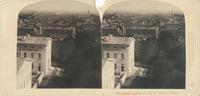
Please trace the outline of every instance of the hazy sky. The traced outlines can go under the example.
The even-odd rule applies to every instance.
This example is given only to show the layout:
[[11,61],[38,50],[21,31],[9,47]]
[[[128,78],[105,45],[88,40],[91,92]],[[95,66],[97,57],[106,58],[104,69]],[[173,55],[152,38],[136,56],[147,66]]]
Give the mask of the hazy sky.
[[170,4],[166,3],[159,2],[147,0],[132,0],[134,1],[129,1],[120,3],[118,4],[112,5],[109,7],[108,7],[107,11],[120,11],[124,12],[126,11],[130,12],[143,13],[162,13],[171,12],[172,9],[174,11],[172,12],[177,12],[181,13],[181,10],[178,8]]
[[[111,5],[113,6],[108,7],[107,11],[119,11],[124,12],[129,11],[127,12],[145,13],[164,13],[168,12],[167,13],[171,12],[172,9],[174,13],[175,12],[181,12],[178,8],[174,6],[167,3],[158,2],[154,1],[146,0],[134,0],[132,1],[128,1],[117,4]],[[82,12],[87,13],[89,9],[91,13],[97,12],[97,10],[91,6],[87,4],[78,2],[77,1],[65,0],[48,0],[50,1],[45,1],[38,3],[33,4],[28,6],[24,8],[22,12],[25,11],[30,11],[47,12],[70,12],[74,13],[78,12]],[[103,4],[104,3],[100,0],[97,0],[96,4],[97,3]]]
[[96,5],[97,7],[101,7],[105,2],[105,0],[96,0]]
[[33,4],[26,7],[22,10],[22,12],[24,11],[28,12],[26,11],[31,11],[46,12],[75,12],[73,13],[80,12],[88,12],[88,10],[92,11],[96,11],[97,13],[96,9],[87,4],[74,1],[66,0],[51,0],[49,1],[45,1]]

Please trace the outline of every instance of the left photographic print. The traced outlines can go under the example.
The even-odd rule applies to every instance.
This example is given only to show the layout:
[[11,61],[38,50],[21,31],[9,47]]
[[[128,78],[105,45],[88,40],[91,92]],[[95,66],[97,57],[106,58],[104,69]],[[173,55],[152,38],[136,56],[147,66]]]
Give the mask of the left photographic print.
[[17,35],[17,49],[16,53],[17,59],[17,77],[17,89],[42,88],[101,88],[101,43],[100,28],[101,30],[100,18],[97,10],[93,7],[87,4],[75,1],[65,0],[49,0],[32,4],[25,7],[21,10],[18,16]]

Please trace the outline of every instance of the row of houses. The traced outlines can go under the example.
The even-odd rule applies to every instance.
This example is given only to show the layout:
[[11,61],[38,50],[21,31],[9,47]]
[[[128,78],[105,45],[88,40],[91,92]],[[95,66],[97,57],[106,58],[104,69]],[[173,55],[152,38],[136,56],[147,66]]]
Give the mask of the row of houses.
[[77,26],[78,27],[72,26],[69,27],[61,25],[56,25],[52,24],[52,25],[45,26],[39,25],[25,26],[27,27],[18,26],[18,31],[17,35],[19,36],[23,36],[27,34],[31,34],[29,35],[34,36],[50,37],[54,40],[58,39],[61,40],[66,39],[70,39],[75,38],[76,32],[79,32],[84,31],[96,33],[100,31],[100,25],[98,24],[85,24]]
[[159,32],[159,27],[155,26],[141,26],[125,25],[127,26],[123,25],[125,26],[115,27],[104,27],[102,30],[102,35],[104,36],[108,36],[106,35],[112,34],[113,36],[120,37],[134,37],[136,39],[145,39],[153,37],[158,38]]
[[185,30],[183,29],[185,29],[185,25],[183,24],[165,24],[163,25],[156,26],[152,25],[127,25],[111,26],[104,26],[102,29],[102,36],[108,36],[110,34],[114,35],[112,36],[121,37],[133,37],[137,40],[140,39],[145,40],[149,38],[159,38],[159,35],[164,31],[172,32],[172,34],[184,34]]

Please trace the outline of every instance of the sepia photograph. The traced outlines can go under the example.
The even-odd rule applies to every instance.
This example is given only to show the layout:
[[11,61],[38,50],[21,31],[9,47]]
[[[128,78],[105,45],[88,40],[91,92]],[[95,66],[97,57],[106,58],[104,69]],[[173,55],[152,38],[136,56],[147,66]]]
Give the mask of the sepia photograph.
[[100,19],[98,13],[96,9],[86,4],[80,2],[67,0],[55,1],[57,0],[50,0],[48,1],[44,1],[33,4],[27,6],[21,10],[18,16],[17,35],[17,88],[81,88],[101,88],[101,54]]
[[0,44],[2,45],[0,49],[0,96],[91,96],[200,96],[199,87],[200,86],[199,77],[200,37],[199,32],[200,0],[0,0]]
[[[103,83],[102,87],[107,88],[114,88],[118,89],[122,88],[129,89],[156,89],[185,89],[185,76],[186,64],[185,59],[186,55],[185,42],[185,24],[184,13],[178,8],[172,5],[165,3],[153,1],[141,0],[142,1],[128,1],[115,4],[107,8],[103,16],[102,25],[102,59],[103,67],[102,72]],[[109,70],[113,73],[104,73],[104,70]]]
[[[17,88],[98,88],[109,88],[113,89],[128,88],[146,88],[179,89],[185,89],[185,23],[183,12],[175,6],[163,3],[151,1],[128,1],[113,5],[107,8],[101,21],[97,10],[86,4],[73,1],[61,1],[57,2],[52,0],[50,1],[45,1],[27,6],[21,10],[18,16],[17,35]],[[60,5],[55,7],[55,4]],[[81,6],[77,8],[74,6]]]

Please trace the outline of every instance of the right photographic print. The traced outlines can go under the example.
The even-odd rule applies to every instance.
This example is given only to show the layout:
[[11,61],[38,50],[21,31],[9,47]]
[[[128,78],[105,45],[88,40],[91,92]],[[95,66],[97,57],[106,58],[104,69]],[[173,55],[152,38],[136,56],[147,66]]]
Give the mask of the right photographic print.
[[102,53],[102,87],[105,88],[128,89],[185,89],[186,67],[186,55],[185,32],[185,22],[184,13],[177,7],[173,5],[166,3],[156,1],[144,0],[139,0],[135,1],[127,1],[119,3],[113,5],[108,7],[103,16],[101,33]]

